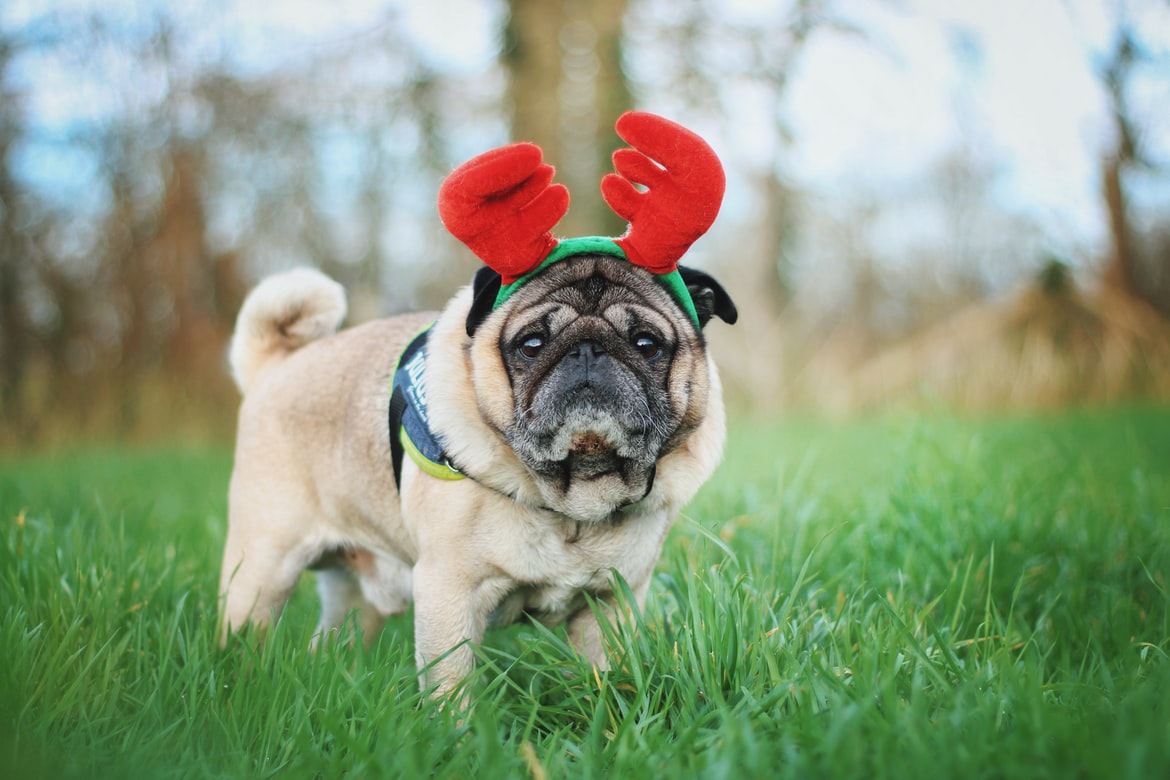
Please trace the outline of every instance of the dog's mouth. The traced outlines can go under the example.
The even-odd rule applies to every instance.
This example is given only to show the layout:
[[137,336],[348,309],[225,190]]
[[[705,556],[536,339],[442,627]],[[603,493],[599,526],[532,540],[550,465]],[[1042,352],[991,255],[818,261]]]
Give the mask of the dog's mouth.
[[638,474],[645,466],[645,457],[630,457],[625,453],[619,453],[616,445],[612,444],[605,434],[594,432],[587,432],[572,436],[566,457],[559,461],[558,466],[561,478],[567,486],[575,479],[594,480],[607,475],[614,475],[627,483],[636,478]]
[[509,443],[518,456],[533,470],[546,476],[556,475],[563,478],[566,474],[591,479],[606,473],[617,473],[624,479],[651,467],[656,460],[665,437],[656,427],[644,428],[645,416],[638,417],[616,414],[611,410],[594,407],[566,405],[551,414],[530,415],[508,431]]
[[653,475],[666,435],[656,426],[647,426],[648,415],[624,414],[596,403],[561,404],[555,409],[522,417],[508,433],[509,442],[516,455],[538,479],[537,484],[548,507],[581,521],[594,522],[610,518],[615,511],[645,497],[652,483]]
[[574,435],[570,441],[569,454],[570,458],[575,457],[585,457],[603,455],[611,452],[615,449],[605,435],[601,433],[591,431]]
[[644,498],[653,486],[656,458],[652,451],[638,446],[629,452],[629,442],[604,431],[586,429],[566,435],[558,445],[546,449],[537,457],[523,462],[539,478],[536,483],[548,508],[562,513],[580,522],[599,522],[613,518],[615,512]]

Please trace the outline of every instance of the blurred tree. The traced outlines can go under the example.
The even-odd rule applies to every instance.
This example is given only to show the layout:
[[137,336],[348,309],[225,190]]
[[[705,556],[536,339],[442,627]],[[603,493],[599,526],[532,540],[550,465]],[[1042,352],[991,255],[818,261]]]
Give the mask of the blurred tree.
[[[1140,174],[1157,170],[1159,166],[1147,148],[1145,128],[1151,118],[1133,99],[1142,86],[1141,81],[1152,73],[1160,73],[1165,86],[1169,53],[1166,40],[1157,41],[1158,32],[1169,18],[1167,4],[1158,0],[1116,1],[1104,6],[1110,28],[1105,50],[1094,55],[1097,74],[1106,95],[1112,134],[1110,146],[1105,150],[1101,162],[1101,191],[1108,218],[1110,245],[1101,276],[1104,291],[1159,306],[1158,289],[1170,258],[1143,250],[1156,244],[1137,233],[1134,220],[1135,203],[1132,194],[1133,179]],[[1077,10],[1074,3],[1070,5],[1074,18]],[[1151,23],[1149,18],[1160,19],[1161,24]]]
[[20,127],[19,102],[9,87],[8,69],[16,42],[0,31],[0,414],[14,422],[24,418],[19,403],[26,362],[26,330],[19,308],[21,262],[25,257],[25,237],[17,225],[19,218],[18,188],[10,173],[10,151]]
[[69,361],[60,336],[65,318],[54,290],[62,283],[50,262],[54,249],[71,243],[56,229],[61,214],[23,187],[16,172],[17,150],[28,141],[26,124],[30,97],[21,89],[16,67],[23,58],[59,44],[62,37],[61,26],[55,19],[38,19],[13,28],[0,28],[0,422],[0,441],[6,438],[28,439],[39,434],[37,397],[53,385],[46,380],[46,348],[60,366]]
[[[621,233],[620,220],[601,202],[598,186],[617,140],[612,121],[633,103],[677,118],[716,142],[737,191],[738,224],[723,218],[693,254],[692,262],[719,264],[742,310],[744,326],[712,333],[726,343],[728,385],[763,403],[784,402],[785,378],[801,370],[804,303],[831,285],[824,327],[843,333],[846,313],[873,331],[852,342],[878,346],[1037,263],[1035,228],[989,208],[997,170],[964,147],[896,194],[870,192],[832,204],[814,202],[791,182],[788,86],[811,40],[822,33],[851,36],[870,46],[881,40],[880,13],[901,7],[888,1],[797,0],[730,7],[713,0],[509,0],[498,62],[485,58],[477,70],[450,71],[412,36],[393,2],[377,21],[258,64],[244,61],[235,22],[208,24],[208,13],[230,18],[233,6],[158,5],[136,12],[29,7],[24,21],[0,14],[0,408],[4,433],[159,433],[231,425],[234,396],[222,369],[223,346],[243,292],[259,275],[298,264],[319,265],[348,287],[353,318],[441,305],[477,262],[441,228],[434,211],[434,191],[450,166],[489,145],[517,138],[538,141],[573,193],[573,209],[557,229],[561,234]],[[1141,132],[1150,119],[1135,108],[1137,76],[1155,69],[1151,27],[1130,20],[1101,61],[1102,81],[1113,102],[1117,144],[1102,169],[1115,246],[1106,276],[1112,285],[1170,298],[1164,239],[1150,231],[1160,223],[1134,208],[1134,175],[1153,169]],[[891,229],[892,213],[907,206],[947,234]],[[914,232],[891,250],[890,234]]]
[[[761,296],[768,311],[783,310],[794,291],[790,256],[797,230],[796,207],[802,195],[794,190],[788,174],[792,135],[786,100],[791,79],[804,52],[816,34],[840,34],[866,41],[864,30],[849,17],[844,4],[834,0],[795,0],[759,6],[749,15],[730,15],[717,0],[638,0],[630,34],[655,51],[634,84],[646,98],[724,122],[724,129],[733,142],[740,133],[753,132],[752,147],[769,149],[767,157],[743,158],[733,144],[726,164],[747,172],[760,213],[757,218],[758,244],[736,254],[740,272],[752,281],[746,286]],[[765,123],[752,123],[749,130],[738,125],[745,118],[742,103],[747,96],[752,100],[751,115],[765,117]]]
[[508,106],[511,112],[512,138],[535,142],[543,148],[546,159],[558,168],[558,180],[569,187],[572,207],[556,230],[561,235],[618,235],[626,226],[601,199],[599,188],[601,177],[612,170],[608,157],[621,143],[613,129],[613,121],[633,104],[622,66],[623,23],[627,0],[510,0],[502,60],[508,76]]
[[[431,197],[419,200],[418,191],[432,191],[450,163],[444,141],[453,126],[481,126],[496,104],[481,86],[442,81],[425,64],[394,15],[368,33],[318,48],[292,66],[242,75],[213,47],[209,57],[195,20],[163,7],[143,16],[67,15],[46,11],[25,28],[0,30],[0,77],[23,55],[22,68],[67,74],[51,128],[19,110],[44,99],[36,79],[0,79],[6,92],[0,105],[0,404],[5,433],[23,438],[85,431],[124,434],[230,430],[235,395],[223,367],[223,349],[244,290],[257,275],[301,263],[322,266],[350,288],[353,315],[365,318],[389,308],[418,308],[451,295],[450,264],[458,254],[444,243]],[[90,200],[51,205],[31,194],[40,187],[59,200],[61,183],[30,180],[39,171],[25,164],[19,179],[12,165],[33,150],[66,160]],[[393,254],[405,229],[412,245],[428,247],[427,263]],[[427,302],[420,290],[438,278],[443,288]],[[387,279],[382,272],[399,264],[412,270]]]
[[[806,193],[799,192],[790,175],[792,134],[787,97],[792,78],[811,41],[819,34],[851,36],[865,42],[864,30],[848,16],[856,10],[837,0],[789,0],[744,6],[732,14],[717,0],[632,0],[626,26],[626,61],[635,93],[646,106],[683,118],[700,118],[694,129],[723,139],[723,163],[734,175],[731,186],[745,188],[752,213],[710,262],[728,266],[724,270],[740,310],[742,327],[713,334],[722,344],[724,379],[732,393],[768,409],[785,405],[794,360],[798,359],[790,305],[798,289],[794,258],[799,248]],[[721,223],[717,223],[710,239],[715,243]]]
[[1110,53],[1101,68],[1100,74],[1108,96],[1115,137],[1113,148],[1105,155],[1102,166],[1103,195],[1108,213],[1111,247],[1103,275],[1103,282],[1108,288],[1125,295],[1137,296],[1139,292],[1135,284],[1134,257],[1127,196],[1122,181],[1124,171],[1140,161],[1139,148],[1126,93],[1130,74],[1141,56],[1140,49],[1128,24],[1122,20],[1116,27]]

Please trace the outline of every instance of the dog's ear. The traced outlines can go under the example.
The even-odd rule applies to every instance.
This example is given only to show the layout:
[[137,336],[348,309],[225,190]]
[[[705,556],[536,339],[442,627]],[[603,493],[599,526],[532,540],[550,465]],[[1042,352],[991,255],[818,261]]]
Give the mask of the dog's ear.
[[678,270],[693,300],[701,329],[713,316],[717,316],[729,324],[734,324],[738,318],[737,309],[730,296],[720,283],[707,273],[691,268],[679,265]]
[[485,318],[492,312],[501,284],[501,275],[487,266],[478,269],[472,281],[473,301],[466,322],[466,330],[469,337],[473,337],[476,330]]

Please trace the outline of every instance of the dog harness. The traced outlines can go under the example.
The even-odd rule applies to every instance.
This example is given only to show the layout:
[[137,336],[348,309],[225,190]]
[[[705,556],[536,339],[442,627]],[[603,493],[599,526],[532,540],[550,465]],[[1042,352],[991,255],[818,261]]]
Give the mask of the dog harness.
[[450,461],[439,438],[430,428],[424,372],[427,342],[432,325],[428,326],[412,339],[400,355],[393,372],[389,410],[389,431],[393,470],[396,486],[401,490],[401,473],[404,455],[409,456],[423,472],[440,479],[453,480],[466,478]]

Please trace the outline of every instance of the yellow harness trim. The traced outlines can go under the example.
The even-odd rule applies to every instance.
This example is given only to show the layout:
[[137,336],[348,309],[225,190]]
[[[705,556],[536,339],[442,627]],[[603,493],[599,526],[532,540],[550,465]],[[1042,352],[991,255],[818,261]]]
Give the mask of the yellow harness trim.
[[457,480],[467,478],[464,474],[444,463],[438,463],[427,458],[420,452],[406,432],[405,427],[399,430],[399,437],[405,452],[424,473],[436,478],[446,480]]

